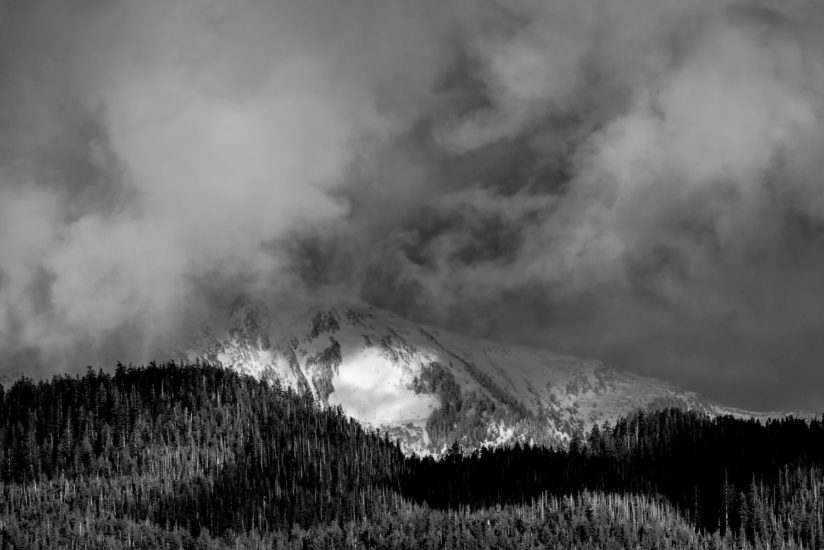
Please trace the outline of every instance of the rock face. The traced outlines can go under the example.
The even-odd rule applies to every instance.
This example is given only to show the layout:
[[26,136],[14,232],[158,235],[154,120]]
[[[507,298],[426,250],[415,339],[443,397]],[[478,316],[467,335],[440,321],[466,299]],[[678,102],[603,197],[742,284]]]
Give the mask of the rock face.
[[222,335],[206,330],[186,354],[215,363],[313,395],[323,405],[336,406],[363,423],[400,440],[405,450],[421,453],[439,453],[457,440],[466,447],[521,441],[545,444],[564,444],[576,431],[614,420],[639,408],[679,407],[702,410],[712,414],[736,411],[725,409],[671,384],[604,367],[600,362],[561,355],[549,351],[470,338],[411,322],[390,312],[367,306],[317,307],[305,313],[283,333],[273,335],[268,311],[261,305],[241,299],[232,310],[229,330]]

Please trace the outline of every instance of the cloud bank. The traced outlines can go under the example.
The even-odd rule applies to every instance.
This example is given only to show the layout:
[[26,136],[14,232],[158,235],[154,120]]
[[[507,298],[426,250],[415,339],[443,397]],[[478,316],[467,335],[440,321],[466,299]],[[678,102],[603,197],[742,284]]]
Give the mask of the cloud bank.
[[327,297],[355,297],[451,329],[601,358],[613,365],[666,379],[730,403],[755,408],[823,408],[824,314],[824,124],[824,8],[814,2],[627,0],[401,1],[237,0],[112,1],[4,0],[0,13],[0,369],[38,374],[156,357],[243,293],[269,296],[277,304]]

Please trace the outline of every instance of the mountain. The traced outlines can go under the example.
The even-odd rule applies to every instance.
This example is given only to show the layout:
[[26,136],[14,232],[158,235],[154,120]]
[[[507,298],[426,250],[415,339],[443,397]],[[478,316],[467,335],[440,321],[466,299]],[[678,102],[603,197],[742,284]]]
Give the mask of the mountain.
[[202,359],[262,379],[310,393],[322,405],[337,406],[365,425],[399,439],[405,451],[440,453],[456,440],[466,447],[501,444],[516,440],[550,445],[568,443],[573,435],[617,419],[639,409],[679,408],[748,417],[753,414],[723,407],[666,382],[609,368],[597,361],[557,354],[550,351],[471,338],[409,321],[393,313],[368,306],[314,307],[276,335],[269,311],[261,304],[244,298],[234,305],[225,331],[204,330],[186,352],[187,359]]

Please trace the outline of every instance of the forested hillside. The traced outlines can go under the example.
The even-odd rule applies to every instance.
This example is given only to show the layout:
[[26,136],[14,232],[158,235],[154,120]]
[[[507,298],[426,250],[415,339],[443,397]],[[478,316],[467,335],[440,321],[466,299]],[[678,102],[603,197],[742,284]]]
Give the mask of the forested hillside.
[[824,426],[821,421],[787,420],[759,423],[671,410],[638,414],[576,438],[569,449],[549,449],[526,446],[465,452],[456,446],[443,460],[405,456],[386,435],[366,432],[339,409],[321,408],[309,397],[220,368],[204,365],[154,365],[138,368],[119,366],[114,374],[90,371],[83,377],[58,377],[40,383],[24,378],[0,392],[0,544],[4,548],[642,548],[817,548],[824,546]]

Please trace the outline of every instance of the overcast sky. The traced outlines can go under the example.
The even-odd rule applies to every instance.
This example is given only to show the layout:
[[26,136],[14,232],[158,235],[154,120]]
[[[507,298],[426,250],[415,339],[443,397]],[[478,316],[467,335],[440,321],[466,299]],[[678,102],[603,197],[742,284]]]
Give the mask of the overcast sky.
[[824,3],[816,1],[640,0],[139,0],[0,0],[0,372],[46,373],[151,359],[244,292],[283,302],[283,312],[297,299],[359,298],[417,320],[462,332],[602,359],[610,365],[665,379],[732,405],[761,409],[788,408],[824,409]]

